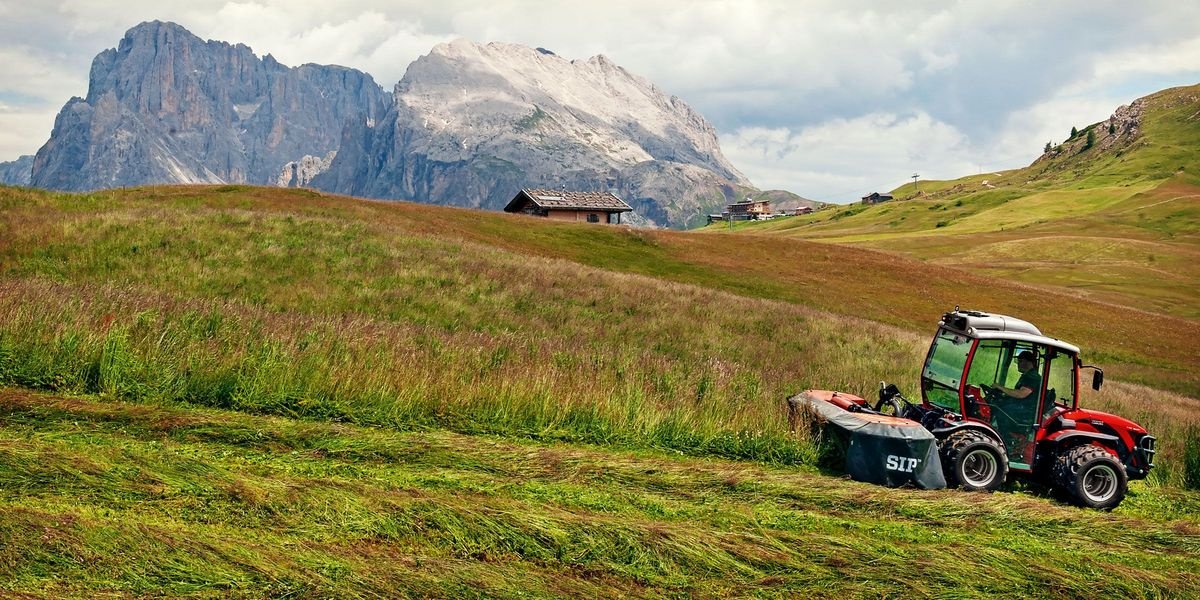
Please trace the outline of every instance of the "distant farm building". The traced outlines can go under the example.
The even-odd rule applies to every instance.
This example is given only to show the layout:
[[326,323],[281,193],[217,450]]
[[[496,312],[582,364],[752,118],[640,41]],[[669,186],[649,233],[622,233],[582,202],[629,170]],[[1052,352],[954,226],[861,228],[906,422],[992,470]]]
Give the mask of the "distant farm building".
[[778,212],[772,212],[770,200],[755,201],[748,198],[747,199],[727,205],[725,211],[719,214],[708,214],[708,224],[719,221],[758,220],[767,220],[779,217],[806,215],[815,212],[813,208],[807,206],[782,210]]
[[764,200],[756,201],[746,198],[745,200],[726,205],[725,213],[730,220],[757,220],[763,216],[772,214],[769,200]]
[[620,214],[634,210],[630,206],[610,192],[588,192],[529,188],[521,190],[504,209],[506,212],[527,214],[562,221],[620,224]]
[[781,213],[786,216],[797,216],[806,215],[810,214],[814,212],[814,208],[810,206],[801,207],[790,209],[786,209]]
[[893,196],[889,194],[882,194],[875,192],[867,196],[862,197],[862,204],[867,205],[871,205],[893,200]]

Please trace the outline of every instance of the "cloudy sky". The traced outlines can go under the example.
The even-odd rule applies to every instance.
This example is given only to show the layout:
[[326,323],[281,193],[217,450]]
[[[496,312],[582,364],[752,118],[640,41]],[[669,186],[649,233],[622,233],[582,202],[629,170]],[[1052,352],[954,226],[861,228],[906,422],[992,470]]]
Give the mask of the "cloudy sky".
[[904,183],[914,172],[933,180],[1020,166],[1033,160],[1047,141],[1063,141],[1070,129],[1106,118],[1117,106],[1165,87],[1200,83],[1200,3],[1150,0],[1135,2],[1086,1],[892,2],[765,0],[611,0],[600,2],[501,0],[353,0],[336,2],[186,0],[56,1],[0,0],[0,162],[35,152],[48,137],[56,113],[70,96],[85,96],[91,58],[118,43],[125,30],[144,20],[174,20],[202,38],[244,43],[291,66],[307,62],[340,64],[364,70],[390,90],[410,62],[434,45],[461,36],[478,42],[503,41],[544,47],[571,59],[603,54],[694,106],[718,128],[725,155],[759,187],[787,189],[808,197],[841,202]]

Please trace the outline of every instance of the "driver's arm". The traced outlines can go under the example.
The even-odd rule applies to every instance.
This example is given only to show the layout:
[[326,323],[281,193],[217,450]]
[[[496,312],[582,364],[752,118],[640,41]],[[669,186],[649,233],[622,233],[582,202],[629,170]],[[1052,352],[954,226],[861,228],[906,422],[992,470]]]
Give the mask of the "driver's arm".
[[992,387],[995,389],[1014,399],[1024,399],[1030,396],[1034,392],[1031,388],[1023,386],[1018,388],[1005,388],[1007,387],[997,385]]

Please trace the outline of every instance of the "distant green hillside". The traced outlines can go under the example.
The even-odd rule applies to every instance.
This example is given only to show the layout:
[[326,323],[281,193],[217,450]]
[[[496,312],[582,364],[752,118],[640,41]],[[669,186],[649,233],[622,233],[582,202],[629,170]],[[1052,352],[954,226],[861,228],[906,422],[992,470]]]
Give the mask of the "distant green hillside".
[[1200,318],[1200,85],[1166,90],[1139,100],[1112,119],[1090,125],[1025,168],[946,181],[925,181],[896,188],[894,202],[873,206],[852,205],[828,209],[809,216],[737,225],[736,233],[775,235],[852,244],[903,253],[940,264],[957,266],[1009,280],[1063,287],[1083,297],[1191,318]]

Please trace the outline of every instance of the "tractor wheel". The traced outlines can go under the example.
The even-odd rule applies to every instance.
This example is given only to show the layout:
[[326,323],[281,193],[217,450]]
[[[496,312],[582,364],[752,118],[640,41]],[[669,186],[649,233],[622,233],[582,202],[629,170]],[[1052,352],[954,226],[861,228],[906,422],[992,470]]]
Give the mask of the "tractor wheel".
[[979,431],[973,430],[964,430],[953,433],[943,440],[941,444],[942,464],[948,487],[959,487],[967,491],[993,491],[1002,486],[1006,479],[1008,468],[1008,460],[1003,448],[997,440]]
[[1081,506],[1103,510],[1111,510],[1121,503],[1127,491],[1127,476],[1124,468],[1114,456],[1103,448],[1093,445],[1082,445],[1073,447],[1058,456],[1055,463],[1055,479],[1057,484],[1070,495],[1074,502]]

